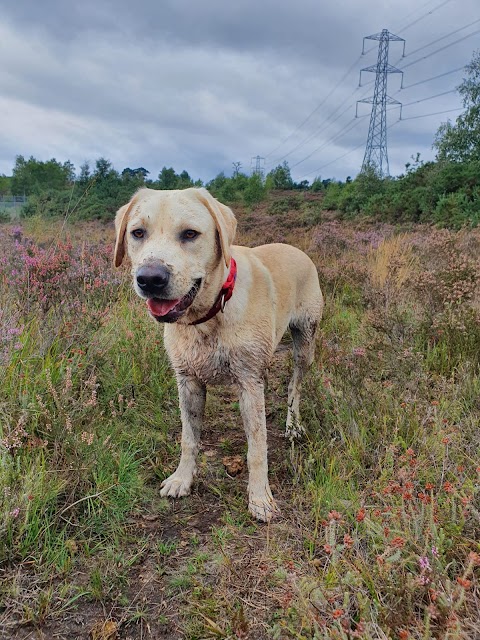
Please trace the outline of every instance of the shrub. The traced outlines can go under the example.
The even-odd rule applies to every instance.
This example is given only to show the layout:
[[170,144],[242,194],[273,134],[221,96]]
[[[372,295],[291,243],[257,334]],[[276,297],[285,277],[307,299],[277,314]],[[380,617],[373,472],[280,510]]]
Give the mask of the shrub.
[[0,210],[0,224],[10,222],[11,220],[9,213],[8,214],[7,210]]
[[439,226],[458,229],[466,225],[477,226],[480,219],[480,189],[476,188],[469,199],[464,190],[462,190],[442,196],[439,200],[433,214],[433,219]]
[[268,208],[268,212],[274,214],[279,214],[286,213],[293,210],[296,211],[300,210],[302,203],[302,199],[297,196],[293,195],[285,198],[279,199],[272,202]]
[[252,206],[259,203],[265,199],[266,193],[266,188],[264,184],[261,176],[257,174],[253,174],[249,179],[245,189],[243,193],[243,197],[244,203],[248,206]]
[[72,190],[64,191],[57,191],[50,189],[39,194],[31,196],[26,204],[22,207],[21,216],[26,218],[35,216],[50,217],[56,217],[64,215],[68,213],[69,209],[72,205]]
[[340,204],[343,190],[346,186],[342,183],[338,182],[331,182],[326,189],[324,197],[322,201],[322,205],[324,210],[336,210],[340,209]]

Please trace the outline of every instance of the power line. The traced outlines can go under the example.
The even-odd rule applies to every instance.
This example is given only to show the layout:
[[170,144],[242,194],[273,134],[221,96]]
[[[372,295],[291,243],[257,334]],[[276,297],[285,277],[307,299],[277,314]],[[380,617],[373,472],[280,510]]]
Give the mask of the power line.
[[[432,9],[427,12],[408,25],[403,28],[402,31],[406,30],[421,20],[428,15],[430,15],[435,11],[439,9],[449,2],[451,0],[445,0]],[[329,141],[321,145],[311,153],[302,160],[298,162],[292,166],[297,166],[312,156],[316,152],[330,143]],[[333,139],[332,142],[340,137],[349,131],[353,128],[347,124]],[[408,103],[409,105],[414,104],[438,97],[441,95],[445,95],[446,93],[450,93],[450,91],[433,96]],[[390,68],[388,64],[388,60],[384,65],[386,70],[390,71]],[[385,150],[385,159],[387,163],[388,161],[386,158],[386,148]],[[390,67],[392,71],[397,70],[393,67]],[[384,127],[384,132],[390,127]],[[379,39],[379,34],[374,37]],[[393,37],[399,40],[401,39],[395,36]],[[384,110],[386,114],[386,104]],[[453,33],[456,33],[460,30],[457,30]],[[393,104],[394,100],[390,99]],[[369,67],[367,70],[371,70]],[[373,98],[371,102],[374,102]],[[469,26],[471,25],[467,25],[467,28]],[[445,36],[441,38],[444,39]],[[443,73],[439,75],[444,75]],[[461,30],[466,27],[463,27]],[[435,42],[430,44],[434,44],[436,41]],[[385,120],[385,117],[382,119]],[[342,115],[341,113],[339,117]],[[429,4],[431,3],[426,3]],[[451,35],[453,34],[448,34]],[[373,71],[373,66],[372,69]],[[368,143],[367,146],[368,148]],[[387,171],[388,173],[388,168]]]
[[[328,147],[334,142],[336,142],[342,137],[354,129],[357,125],[359,120],[361,120],[370,116],[370,113],[360,116],[356,116],[350,121],[339,131],[331,138],[324,142],[303,159],[291,166],[291,170],[292,169],[302,163],[324,147]],[[396,107],[388,109],[387,108],[387,112],[393,111]],[[352,126],[352,122],[354,123]]]
[[455,73],[461,70],[465,69],[465,65],[462,65],[462,66],[435,76],[422,80],[406,86],[402,87],[403,90],[408,89],[433,80]]
[[436,112],[427,114],[424,114],[416,116],[411,116],[406,118],[402,118],[402,122],[408,120],[421,118],[439,115],[463,110],[463,106],[458,108],[450,109]]
[[[431,10],[428,11],[412,22],[404,27],[400,29],[396,29],[396,33],[401,33],[405,31],[436,11],[449,2],[451,0],[445,0]],[[432,0],[429,1],[417,9],[421,9],[432,3]],[[415,10],[408,14],[404,19],[405,19],[417,12]],[[373,47],[364,53],[369,53],[375,49],[375,47]]]
[[[338,115],[337,117],[331,120],[332,116],[340,109],[342,105],[340,105],[332,112],[329,115],[310,135],[294,147],[291,151],[279,158],[276,162],[272,162],[271,165],[272,166],[280,162],[302,147],[316,137],[321,133],[326,131],[349,110],[351,109],[351,105],[349,103],[350,98],[355,94],[359,87],[356,87],[352,93],[346,98],[347,106]],[[368,88],[367,91],[362,94],[362,97],[368,93]],[[369,81],[366,85],[371,84]],[[338,131],[334,136],[338,135]]]
[[[329,162],[322,165],[316,169],[301,176],[301,178],[315,174],[323,169],[328,166],[340,160],[362,147],[363,142],[340,156]],[[401,122],[408,120],[435,116],[453,112],[463,110],[463,108],[458,108],[446,110],[415,116],[411,116],[406,118],[402,118]],[[387,130],[398,124],[401,120],[398,120],[393,123],[387,127]]]
[[[362,56],[375,49],[377,47],[372,47],[356,59],[335,86],[311,113],[285,138],[271,151],[265,156],[267,158],[271,155],[278,149],[309,121],[313,115],[317,112],[346,78],[360,60]],[[413,22],[403,28],[401,31],[405,31],[409,28],[451,1],[452,0],[443,0],[440,4],[423,14]],[[432,0],[430,0],[419,8],[421,9],[431,4]],[[405,19],[414,14],[417,11],[415,10],[406,15],[404,19]],[[282,161],[286,156],[282,156],[277,162]],[[293,150],[287,154],[288,155],[293,152]]]
[[[418,11],[423,9],[427,6],[433,3],[436,0],[428,0],[428,1],[419,7],[418,7],[406,15],[403,19],[404,21],[408,19]],[[429,13],[428,11],[424,16],[428,15]],[[403,30],[404,30],[408,27],[404,27]],[[399,26],[399,29],[396,29],[397,32],[400,28]]]
[[[332,144],[355,128],[358,124],[359,118],[353,118],[338,132],[330,139],[327,140],[315,149],[308,155],[290,167],[292,169],[307,160],[316,153],[322,149]],[[365,118],[371,114],[366,114],[360,118]]]
[[[266,156],[267,158],[280,148],[308,123],[345,80],[357,64],[362,56],[359,56],[351,65],[330,91],[303,121],[273,149]],[[322,120],[316,129],[287,153],[278,159],[277,163],[290,156],[320,134],[326,131],[348,111],[349,107],[343,110],[334,118],[341,107],[341,104],[331,112],[327,118]],[[439,10],[452,0],[443,0],[397,31],[403,33],[427,17]],[[402,70],[434,55],[480,32],[479,29],[401,67]],[[477,19],[423,46],[416,49],[404,57],[409,57],[461,31],[478,23],[480,19]],[[342,129],[313,152],[293,166],[300,164],[318,150],[326,146],[352,129],[350,121]],[[459,71],[465,67],[458,68],[403,87],[407,89]],[[432,4],[433,0],[430,0],[405,16],[404,20]],[[410,105],[425,101],[450,92],[450,91],[409,103],[406,103]],[[268,161],[268,165],[274,166],[275,162]],[[351,94],[352,95],[356,92],[358,88]]]
[[[325,131],[345,113],[350,109],[351,105],[347,104],[346,108],[333,120],[328,124],[327,124],[338,111],[342,105],[341,103],[337,108],[332,111],[320,124],[315,130],[288,152],[273,162],[269,163],[269,167],[278,164],[318,135],[322,132]],[[358,90],[357,86],[346,100],[348,104],[350,97]]]
[[[357,146],[338,157],[333,160],[326,163],[314,170],[308,173],[301,176],[303,178],[307,176],[311,175],[338,161],[362,147],[363,147],[363,142]],[[387,130],[399,123],[399,119],[387,127]]]
[[342,159],[351,153],[363,147],[363,142],[358,145],[352,149],[331,161],[327,163],[326,163],[314,170],[301,176],[301,178],[315,174],[316,174],[323,169],[328,166]]
[[408,53],[405,57],[409,57],[414,54],[439,42],[459,32],[480,22],[480,18],[472,22],[442,36],[421,47],[418,48]]
[[425,17],[432,14],[433,13],[451,1],[452,0],[445,0],[431,10],[427,12],[397,32],[401,33],[405,31],[416,24],[420,21]]
[[479,29],[457,40],[434,51],[429,54],[407,64],[401,67],[403,70],[407,68],[436,54],[474,35],[480,33],[480,29]]
[[[330,122],[329,121],[332,117],[341,107],[341,105],[334,110],[310,135],[298,144],[290,151],[271,164],[273,165],[279,163],[283,160],[302,147],[322,132],[326,131],[332,125],[342,116],[351,109],[351,104],[347,104],[344,110],[335,118]],[[357,87],[355,91],[359,88]],[[327,125],[326,127],[323,125]]]
[[285,138],[271,151],[264,157],[270,156],[288,140],[309,121],[314,114],[323,106],[328,99],[332,95],[353,69],[357,65],[361,58],[361,54],[352,64],[342,77],[333,88],[306,118]]
[[418,100],[403,104],[404,107],[419,103],[426,101],[445,95],[456,92],[458,90],[454,89],[452,89],[447,91],[436,94],[435,95],[424,98]]
[[[459,32],[480,22],[480,19],[478,19],[460,28],[454,30],[414,50],[403,56],[397,60],[395,64],[399,64],[403,58],[407,58],[418,52],[427,48]],[[453,43],[451,43],[444,48],[446,48],[461,41],[463,39],[459,39]],[[466,34],[465,39],[473,35],[478,32],[474,32],[471,34]],[[437,52],[444,50],[441,48],[434,52],[427,55],[432,55]],[[403,69],[404,68],[409,65],[404,65]],[[422,60],[425,58],[421,58],[418,60]]]
[[[314,170],[301,176],[303,178],[313,174],[334,163],[352,153],[362,147],[364,143],[361,143],[347,152],[338,157],[333,160],[326,163]],[[463,110],[460,106],[459,108],[451,109],[415,116],[411,116],[406,118],[402,118],[402,122],[413,119],[417,119],[426,117],[430,117]],[[401,120],[397,120],[386,128],[388,130],[398,124]]]

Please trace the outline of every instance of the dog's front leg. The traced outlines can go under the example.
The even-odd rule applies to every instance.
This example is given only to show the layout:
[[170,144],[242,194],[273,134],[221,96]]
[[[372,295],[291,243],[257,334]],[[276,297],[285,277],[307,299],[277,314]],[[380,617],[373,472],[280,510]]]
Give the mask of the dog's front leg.
[[248,449],[247,458],[249,477],[248,489],[249,497],[249,510],[254,517],[262,521],[268,521],[279,511],[272,496],[268,479],[267,444],[264,390],[263,382],[252,380],[241,383],[239,396],[241,413],[247,438]]
[[177,375],[177,382],[182,425],[181,454],[180,462],[175,472],[162,482],[161,496],[178,497],[189,495],[196,470],[196,459],[198,452],[206,395],[206,387],[201,381],[194,377]]

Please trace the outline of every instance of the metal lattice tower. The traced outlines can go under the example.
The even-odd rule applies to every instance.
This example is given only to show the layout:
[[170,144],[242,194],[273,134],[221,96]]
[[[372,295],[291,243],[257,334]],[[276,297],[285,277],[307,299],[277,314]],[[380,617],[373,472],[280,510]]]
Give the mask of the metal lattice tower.
[[359,102],[372,104],[369,128],[365,153],[362,165],[362,172],[372,166],[380,177],[389,176],[389,169],[387,148],[386,104],[396,104],[401,106],[400,102],[391,98],[387,94],[387,78],[389,73],[402,73],[404,72],[388,63],[389,41],[403,41],[403,57],[405,53],[405,40],[391,33],[385,28],[379,33],[363,38],[362,56],[365,52],[365,39],[379,41],[377,64],[361,69],[359,86],[361,86],[361,71],[376,72],[374,93],[373,97],[367,98],[357,101],[357,111]]
[[[252,158],[252,175],[256,174],[263,178],[263,173],[264,173],[263,169],[262,164],[265,159],[264,157],[261,157],[258,155]],[[253,166],[253,161],[255,161],[255,166]]]

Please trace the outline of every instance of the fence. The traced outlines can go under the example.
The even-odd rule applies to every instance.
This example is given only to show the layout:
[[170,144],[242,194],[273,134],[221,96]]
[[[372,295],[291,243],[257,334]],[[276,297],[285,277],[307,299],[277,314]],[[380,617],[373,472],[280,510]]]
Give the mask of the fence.
[[24,195],[0,195],[0,215],[4,214],[9,216],[12,220],[18,218],[20,214],[21,209],[28,201],[28,197]]

